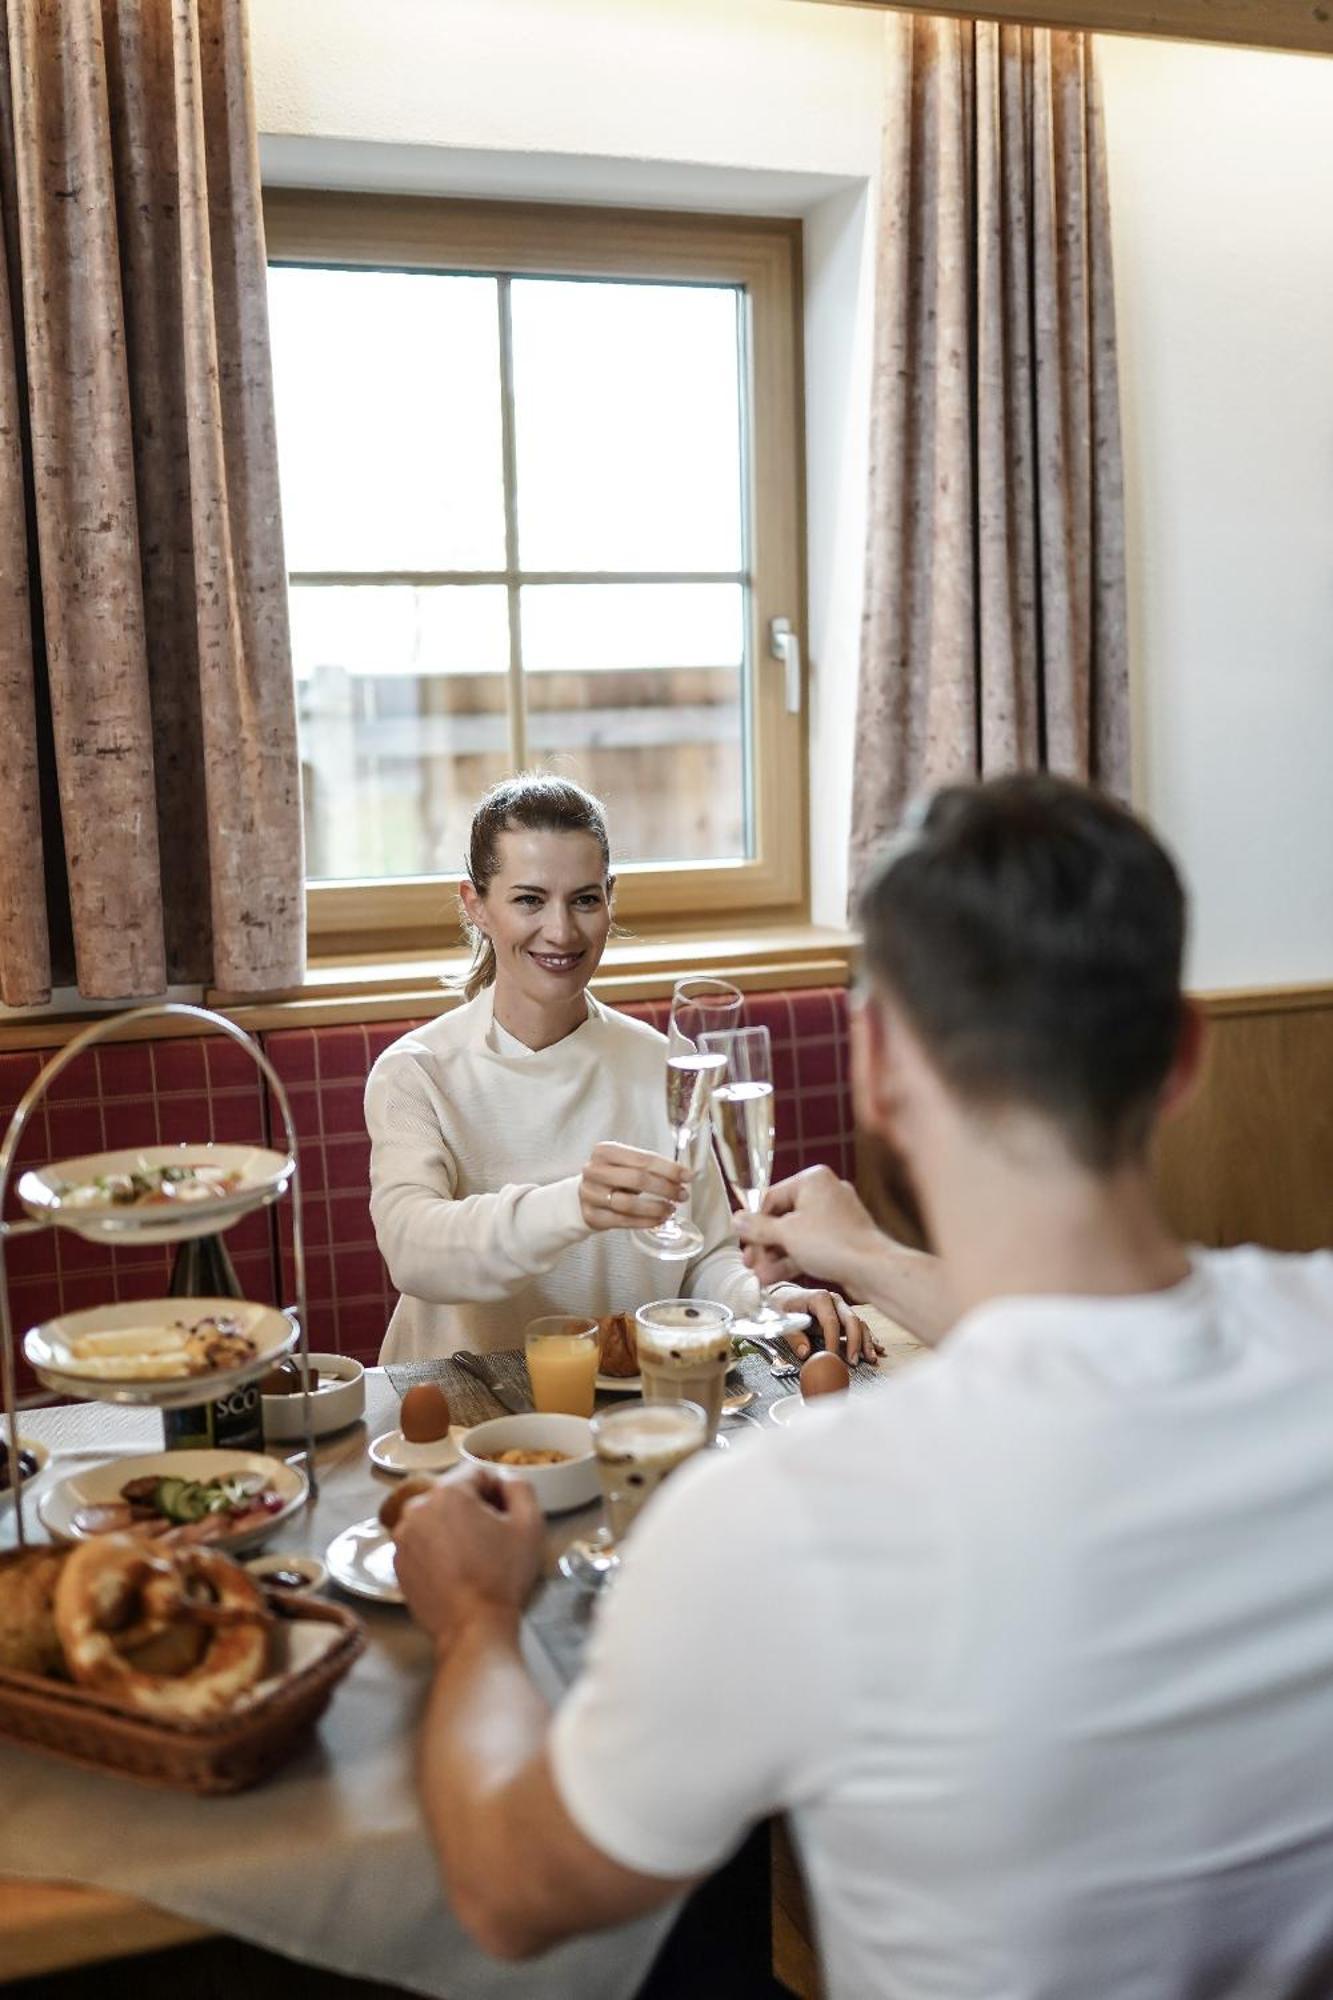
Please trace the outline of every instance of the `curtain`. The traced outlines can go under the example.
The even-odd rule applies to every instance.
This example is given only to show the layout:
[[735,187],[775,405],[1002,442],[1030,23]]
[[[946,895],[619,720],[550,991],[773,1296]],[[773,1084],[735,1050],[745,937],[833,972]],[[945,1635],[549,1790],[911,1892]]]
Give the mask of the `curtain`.
[[1129,742],[1123,489],[1109,218],[1101,108],[1090,36],[898,14],[887,21],[888,92],[877,263],[869,532],[852,817],[851,883],[914,794],[942,781],[1044,767],[1128,795]]
[[267,331],[265,257],[244,0],[0,0],[0,743],[0,1002],[34,1005],[75,976],[82,994],[107,1000],[160,993],[168,983],[212,983],[236,993],[272,990],[300,980],[304,957],[304,894],[299,772]]

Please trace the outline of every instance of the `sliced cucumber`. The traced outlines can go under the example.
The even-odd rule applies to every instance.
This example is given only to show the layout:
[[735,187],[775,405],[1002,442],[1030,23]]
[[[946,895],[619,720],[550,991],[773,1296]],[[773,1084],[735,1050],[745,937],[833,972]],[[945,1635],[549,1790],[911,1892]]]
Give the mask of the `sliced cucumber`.
[[159,1480],[154,1503],[158,1511],[170,1520],[181,1522],[194,1518],[181,1510],[183,1497],[192,1483],[176,1477],[167,1477]]

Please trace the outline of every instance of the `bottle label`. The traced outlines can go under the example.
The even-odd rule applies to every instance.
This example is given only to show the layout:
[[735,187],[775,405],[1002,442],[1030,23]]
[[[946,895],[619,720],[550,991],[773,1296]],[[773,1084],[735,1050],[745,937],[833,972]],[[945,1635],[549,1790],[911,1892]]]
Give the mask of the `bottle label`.
[[261,1395],[258,1382],[252,1381],[211,1402],[163,1412],[165,1446],[166,1450],[216,1448],[263,1451],[263,1439]]

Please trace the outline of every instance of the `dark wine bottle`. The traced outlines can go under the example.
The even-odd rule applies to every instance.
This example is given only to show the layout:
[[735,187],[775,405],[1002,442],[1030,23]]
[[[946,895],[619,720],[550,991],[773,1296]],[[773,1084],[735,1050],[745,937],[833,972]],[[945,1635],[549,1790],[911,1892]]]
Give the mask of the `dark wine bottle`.
[[[263,1451],[262,1406],[259,1382],[256,1378],[233,1389],[229,1394],[205,1403],[163,1411],[165,1448],[170,1449],[222,1448]],[[169,1283],[170,1296],[189,1299],[242,1298],[241,1287],[221,1235],[205,1235],[180,1243]]]

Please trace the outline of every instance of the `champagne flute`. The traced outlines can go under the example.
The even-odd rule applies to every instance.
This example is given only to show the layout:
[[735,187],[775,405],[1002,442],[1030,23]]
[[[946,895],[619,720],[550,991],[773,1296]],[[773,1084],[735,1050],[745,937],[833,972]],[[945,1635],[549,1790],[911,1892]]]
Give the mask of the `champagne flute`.
[[[710,1109],[712,1124],[725,1176],[740,1206],[751,1215],[760,1211],[771,1180],[775,1146],[775,1099],[770,1032],[765,1026],[706,1032],[701,1040],[708,1053],[721,1056],[725,1067],[713,1086]],[[761,1286],[759,1311],[750,1318],[733,1322],[733,1337],[743,1340],[750,1331],[773,1337],[795,1323],[803,1323],[775,1308]]]
[[[725,1053],[703,1047],[704,1036],[735,1028],[743,1005],[743,996],[736,987],[717,978],[691,977],[677,981],[673,991],[666,1060],[666,1112],[673,1139],[674,1157],[679,1164],[691,1160],[700,1131],[706,1124],[712,1083],[725,1066]],[[683,1260],[697,1255],[705,1239],[690,1217],[689,1192],[663,1224],[634,1232],[633,1240],[643,1249],[663,1260]]]

